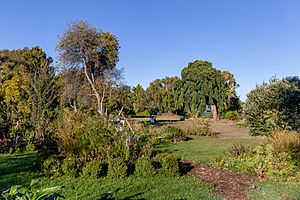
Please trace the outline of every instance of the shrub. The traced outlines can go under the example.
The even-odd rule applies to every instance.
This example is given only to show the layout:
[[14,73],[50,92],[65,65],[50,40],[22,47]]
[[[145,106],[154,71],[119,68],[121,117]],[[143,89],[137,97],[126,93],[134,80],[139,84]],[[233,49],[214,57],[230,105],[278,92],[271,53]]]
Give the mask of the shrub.
[[123,158],[119,157],[116,158],[110,159],[109,158],[108,167],[108,177],[113,178],[125,178],[127,174],[127,167],[125,162]]
[[27,143],[26,147],[26,151],[35,151],[36,150],[36,146],[32,143],[31,142]]
[[278,80],[276,79],[258,86],[254,89],[247,95],[247,99],[243,109],[244,113],[245,119],[250,128],[253,133],[257,135],[269,135],[276,130],[289,129],[293,130],[298,131],[300,130],[300,117],[299,113],[300,107],[300,81],[298,77],[289,77],[282,80]]
[[300,133],[289,131],[278,131],[273,133],[271,138],[270,139],[270,143],[274,148],[275,153],[279,153],[284,152],[288,153],[290,155],[300,161]]
[[250,149],[240,154],[233,155],[228,153],[223,155],[224,156],[217,157],[213,165],[217,167],[224,167],[235,171],[236,170],[251,174],[256,175],[261,179],[280,180],[287,180],[291,179],[295,180],[300,178],[300,170],[297,165],[297,161],[288,154],[284,152],[278,153],[274,153],[274,147],[270,144],[264,146],[258,146],[254,149]]
[[137,161],[135,167],[135,175],[138,177],[145,177],[143,178],[151,177],[155,174],[155,170],[151,163],[151,159],[147,157],[141,156]]
[[88,176],[94,178],[98,178],[103,176],[106,175],[106,168],[104,163],[97,159],[95,160],[90,161],[86,163],[82,170],[82,176]]
[[162,153],[164,154],[159,154],[155,157],[156,163],[156,169],[157,167],[160,173],[160,174],[165,175],[171,177],[173,177],[179,175],[179,165],[176,157],[172,154],[166,153]]
[[206,118],[199,118],[192,120],[192,124],[186,131],[188,135],[203,136],[214,136],[218,133],[216,133],[212,131],[210,119]]
[[240,118],[240,114],[236,111],[227,111],[225,114],[224,119],[229,120],[239,120]]
[[44,161],[42,165],[42,172],[47,176],[57,176],[61,175],[61,167],[62,159],[61,157],[56,155],[52,155],[45,160]]
[[229,151],[229,155],[232,156],[237,157],[235,156],[240,156],[250,151],[251,148],[248,146],[246,146],[242,144],[234,144],[234,145],[230,147]]
[[185,140],[186,139],[185,134],[181,129],[171,126],[166,126],[158,135],[157,139],[159,143],[177,142],[183,140]]
[[77,170],[76,159],[74,158],[67,158],[65,159],[64,159],[62,164],[61,169],[64,175],[68,177],[75,178],[77,174]]

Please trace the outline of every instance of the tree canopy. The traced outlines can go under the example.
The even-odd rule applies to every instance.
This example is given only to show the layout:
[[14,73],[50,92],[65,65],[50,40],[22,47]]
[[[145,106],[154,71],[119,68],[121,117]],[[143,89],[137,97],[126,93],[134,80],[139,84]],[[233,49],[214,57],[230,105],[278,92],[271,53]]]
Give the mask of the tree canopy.
[[59,51],[59,58],[63,65],[68,68],[72,67],[83,68],[85,76],[97,100],[97,110],[100,115],[104,114],[105,110],[103,105],[105,96],[107,93],[107,81],[117,74],[116,65],[118,58],[118,51],[119,47],[118,40],[115,36],[107,32],[103,32],[92,26],[85,21],[78,21],[70,25],[61,38],[57,46],[57,50]]
[[272,80],[268,83],[264,83],[258,86],[247,94],[247,99],[244,108],[244,112],[246,120],[251,130],[254,134],[265,135],[270,135],[274,131],[279,129],[283,129],[300,130],[300,82],[299,77],[288,77],[281,80],[275,79]]
[[177,109],[182,109],[187,115],[192,116],[200,116],[207,104],[216,108],[220,114],[224,109],[224,105],[226,101],[227,97],[227,89],[225,84],[225,80],[220,70],[212,67],[212,63],[206,61],[202,61],[196,60],[196,61],[189,63],[188,66],[183,69],[181,73],[181,80],[174,81],[174,91],[176,98],[176,102],[175,102]]

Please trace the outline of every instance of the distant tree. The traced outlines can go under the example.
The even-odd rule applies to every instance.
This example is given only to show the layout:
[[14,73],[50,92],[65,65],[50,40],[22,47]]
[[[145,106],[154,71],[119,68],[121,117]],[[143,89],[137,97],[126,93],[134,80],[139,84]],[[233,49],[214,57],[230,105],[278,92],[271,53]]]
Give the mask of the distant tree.
[[162,79],[158,79],[150,83],[150,85],[147,89],[146,94],[147,92],[149,102],[151,106],[153,106],[157,107],[160,112],[173,112],[176,110],[175,107],[175,103],[173,93],[173,85],[174,81],[179,80],[177,77],[166,77]]
[[109,112],[114,112],[119,113],[122,109],[122,112],[126,114],[126,115],[135,113],[134,112],[133,109],[132,95],[131,88],[128,86],[123,84],[112,88],[109,96],[108,96],[106,104]]
[[131,98],[132,98],[134,112],[137,113],[143,111],[148,104],[146,97],[146,93],[142,86],[139,84],[135,87],[133,87],[132,92]]
[[227,110],[237,110],[237,111],[241,109],[240,101],[238,96],[237,95],[236,90],[239,86],[239,84],[237,83],[235,78],[233,74],[232,74],[228,71],[223,71],[222,74],[225,80],[225,84],[227,89],[226,93],[227,95],[227,99],[224,105],[226,111]]
[[118,52],[119,46],[117,38],[113,35],[107,32],[103,32],[90,25],[85,21],[79,21],[70,25],[61,38],[57,46],[57,50],[60,52],[59,56],[60,60],[66,68],[74,67],[83,68],[83,71],[97,101],[97,112],[101,115],[105,114],[104,101],[108,91],[106,90],[108,81],[117,75],[116,64],[118,60]]
[[175,104],[178,109],[182,108],[187,115],[192,116],[200,116],[205,109],[206,105],[210,105],[213,113],[213,118],[217,119],[217,113],[221,113],[224,109],[224,105],[226,101],[227,97],[227,89],[225,84],[225,80],[221,72],[217,69],[213,68],[211,63],[206,61],[200,61],[198,60],[188,64],[188,66],[182,70],[181,75],[181,81],[174,82],[174,94],[176,98]]

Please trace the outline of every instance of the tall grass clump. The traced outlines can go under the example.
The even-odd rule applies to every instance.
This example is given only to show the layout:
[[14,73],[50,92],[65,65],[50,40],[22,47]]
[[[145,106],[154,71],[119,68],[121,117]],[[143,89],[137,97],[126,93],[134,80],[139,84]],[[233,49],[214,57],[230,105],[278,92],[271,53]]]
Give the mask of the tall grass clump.
[[298,160],[300,160],[300,133],[295,131],[275,131],[270,138],[270,143],[274,148],[275,153],[280,153],[285,152],[289,154]]

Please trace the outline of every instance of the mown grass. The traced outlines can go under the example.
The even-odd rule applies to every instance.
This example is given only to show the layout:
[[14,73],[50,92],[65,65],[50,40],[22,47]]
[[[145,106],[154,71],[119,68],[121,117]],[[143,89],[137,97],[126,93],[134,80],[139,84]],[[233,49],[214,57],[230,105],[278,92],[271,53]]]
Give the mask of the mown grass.
[[210,163],[216,156],[220,155],[225,152],[233,145],[238,143],[250,146],[254,146],[259,144],[263,142],[262,140],[255,138],[239,138],[221,137],[217,138],[207,137],[191,136],[190,140],[173,144],[158,145],[157,148],[159,151],[172,153],[180,159],[193,161],[201,163]]
[[294,200],[300,199],[300,183],[290,182],[259,182],[261,183],[257,183],[257,189],[254,190],[249,192],[249,198],[255,200],[280,200],[287,199],[285,200],[292,199],[296,199]]
[[212,187],[191,177],[181,177],[175,178],[165,177],[143,178],[137,178],[130,176],[132,177],[117,180],[113,180],[105,178],[101,179],[88,179],[84,178],[68,179],[61,178],[54,180],[50,180],[44,177],[41,181],[40,186],[45,187],[62,185],[66,187],[60,193],[67,199],[73,200],[78,199],[154,199],[205,199],[222,199],[221,197],[215,194],[211,193]]
[[[56,179],[51,179],[46,177],[42,177],[40,182],[36,187],[41,188],[45,188],[53,186],[65,186],[60,192],[66,199],[146,199],[217,199],[222,199],[220,196],[212,193],[212,186],[190,177],[165,177],[159,176],[151,178],[136,178],[132,176],[124,179],[113,180],[107,178],[97,179],[81,178],[69,179],[64,177]],[[28,154],[2,155],[0,157],[0,187],[2,191],[13,185],[29,185],[31,179],[39,177],[39,172],[34,167],[36,160],[36,153],[26,153]]]
[[13,185],[20,185],[18,184],[28,185],[30,184],[30,180],[39,177],[39,175],[34,165],[35,165],[36,159],[36,153],[26,153],[22,154],[6,155],[1,155],[0,158],[0,192],[3,191]]

